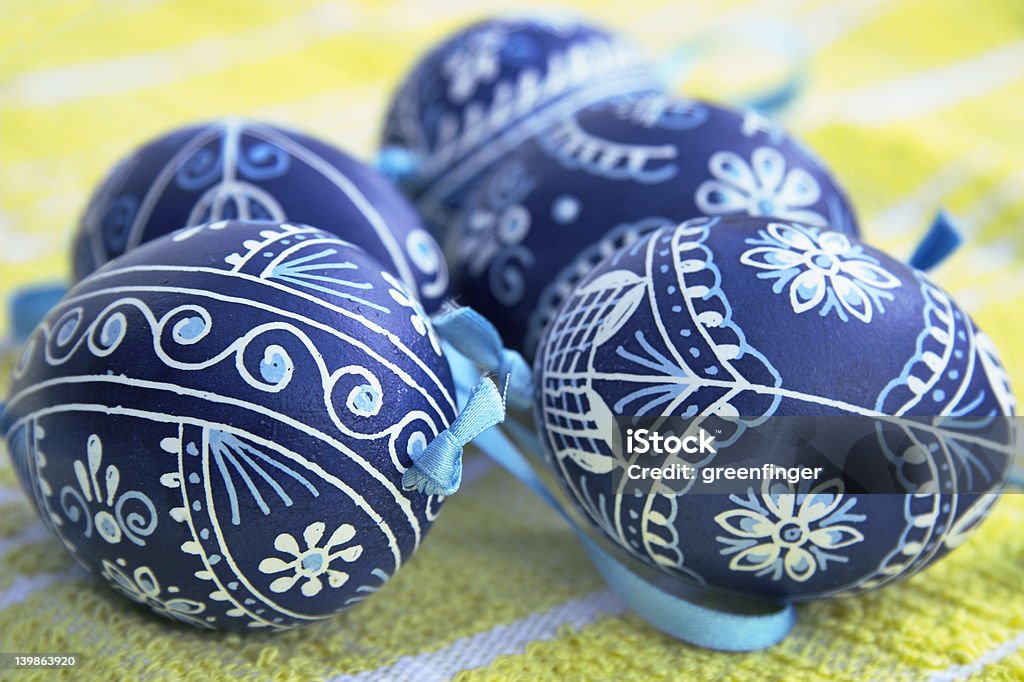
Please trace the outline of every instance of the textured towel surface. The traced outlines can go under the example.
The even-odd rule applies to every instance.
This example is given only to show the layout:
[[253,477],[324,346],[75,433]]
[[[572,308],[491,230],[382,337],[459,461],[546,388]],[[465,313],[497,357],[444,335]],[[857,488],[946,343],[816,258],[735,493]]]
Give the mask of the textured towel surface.
[[[85,661],[81,670],[0,672],[0,679],[308,680],[705,679],[1024,679],[1024,495],[1005,495],[976,536],[947,559],[897,586],[856,598],[801,606],[799,624],[790,639],[767,651],[736,656],[704,651],[670,640],[642,623],[602,584],[568,529],[513,480],[478,457],[467,462],[465,489],[451,500],[419,554],[378,595],[336,620],[282,635],[242,637],[194,631],[153,618],[85,575],[35,519],[5,455],[0,457],[0,652],[76,652]],[[22,3],[5,0],[0,25],[0,296],[22,283],[65,276],[70,231],[93,185],[133,145],[174,125],[230,113],[266,118],[312,131],[363,157],[371,155],[389,91],[420,52],[447,32],[481,14],[523,8],[523,2],[283,2],[150,0],[127,3],[50,0]],[[1024,10],[1018,0],[796,0],[773,0],[599,3],[571,3],[631,35],[658,55],[683,40],[752,16],[787,21],[806,36],[812,49],[812,81],[801,99],[785,112],[784,123],[818,150],[851,190],[869,240],[901,256],[909,254],[940,201],[962,220],[969,244],[934,274],[995,340],[1018,389],[1024,386],[1024,268],[1021,243],[1024,220]],[[725,63],[713,58],[691,76],[686,91],[719,99],[751,85]]]

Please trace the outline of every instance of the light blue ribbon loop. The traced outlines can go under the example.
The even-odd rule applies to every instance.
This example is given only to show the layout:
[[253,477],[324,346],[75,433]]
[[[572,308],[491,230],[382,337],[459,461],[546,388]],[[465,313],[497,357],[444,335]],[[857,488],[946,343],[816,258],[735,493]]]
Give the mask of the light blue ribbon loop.
[[[496,462],[508,471],[566,520],[583,545],[595,567],[610,587],[643,619],[660,630],[676,638],[699,646],[730,652],[752,651],[776,644],[788,635],[796,621],[795,609],[789,603],[746,600],[741,604],[726,602],[725,598],[706,591],[696,592],[697,588],[687,588],[700,598],[701,604],[671,593],[640,576],[599,545],[562,506],[533,470],[528,461],[500,429],[490,429],[473,442]],[[509,419],[507,426],[516,423]]]
[[963,236],[952,215],[943,209],[940,209],[926,233],[908,260],[909,265],[919,270],[926,271],[933,269],[954,253],[963,242]]
[[[795,611],[791,604],[749,600],[728,602],[720,595],[696,588],[685,588],[682,583],[672,584],[676,591],[689,591],[699,603],[665,590],[631,569],[592,539],[584,528],[562,505],[537,474],[522,451],[541,460],[543,447],[534,430],[510,417],[503,422],[503,428],[489,428],[473,439],[475,445],[540,498],[565,520],[580,540],[596,568],[610,587],[642,618],[655,627],[680,640],[723,651],[752,651],[780,642],[789,632],[795,623]],[[447,353],[455,383],[456,393],[460,400],[473,390],[477,371],[470,358],[455,352]],[[507,428],[512,438],[504,433]]]
[[767,53],[780,55],[786,62],[786,70],[778,81],[761,89],[733,99],[733,106],[750,107],[766,113],[777,113],[796,99],[806,86],[811,61],[809,44],[805,36],[793,26],[784,22],[767,19],[750,19],[727,24],[719,29],[699,35],[675,48],[662,59],[660,68],[667,90],[674,90],[703,58],[740,47],[747,49],[757,48]]
[[650,624],[673,637],[702,647],[731,652],[742,652],[762,649],[780,642],[789,634],[796,621],[795,609],[789,603],[765,604],[762,613],[732,612],[691,602],[671,594],[632,572],[599,547],[590,538],[578,533],[590,556],[592,562],[610,587],[623,598],[630,608]]
[[418,490],[426,494],[451,496],[459,489],[462,475],[462,458],[464,446],[483,432],[502,421],[505,415],[505,408],[502,396],[493,382],[487,378],[482,378],[470,393],[461,412],[449,427],[441,432],[421,451],[413,454],[413,466],[403,474],[402,483],[404,488]]
[[19,288],[14,291],[9,300],[9,307],[11,331],[15,343],[22,343],[27,340],[36,327],[45,317],[50,310],[61,300],[68,290],[67,284],[61,282],[43,282]]
[[398,185],[409,184],[415,177],[418,171],[418,162],[414,155],[403,147],[385,146],[378,153],[372,163],[373,167],[382,175]]
[[532,408],[533,388],[529,366],[519,353],[504,347],[498,331],[489,321],[473,309],[465,307],[448,306],[432,318],[433,325],[438,334],[460,353],[481,367],[496,373],[506,394],[507,403],[516,409],[524,410]]

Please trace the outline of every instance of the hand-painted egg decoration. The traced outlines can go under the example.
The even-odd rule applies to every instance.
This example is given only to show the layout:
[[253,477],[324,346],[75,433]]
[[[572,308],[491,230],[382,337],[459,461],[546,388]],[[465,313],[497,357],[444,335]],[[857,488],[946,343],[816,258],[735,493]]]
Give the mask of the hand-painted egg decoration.
[[428,318],[403,284],[363,250],[319,229],[285,223],[223,221],[181,230],[137,247],[79,282],[31,335],[15,367],[7,406],[0,423],[20,479],[45,522],[76,559],[123,594],[165,616],[196,626],[238,630],[279,630],[329,617],[375,592],[414,553],[438,512],[443,499],[403,489],[401,478],[417,452],[455,419],[452,378]]
[[[1013,414],[1015,401],[991,340],[927,277],[844,233],[788,221],[748,218],[700,218],[654,232],[603,261],[577,284],[546,331],[535,362],[538,425],[553,468],[575,503],[606,535],[638,559],[690,581],[753,595],[805,599],[852,593],[885,585],[913,573],[960,544],[986,515],[1009,462],[1008,425],[993,429],[992,420]],[[821,467],[818,479],[739,482],[736,494],[708,494],[693,486],[673,489],[665,480],[624,495],[629,476],[614,477],[614,420],[667,416],[706,420],[731,418],[735,435],[753,435],[772,419],[885,415],[913,421],[909,431],[921,447],[897,451],[870,431],[847,465],[871,469],[897,487],[887,494],[861,494],[844,485],[848,471],[836,468],[829,452],[802,450],[794,461],[772,461],[779,449],[759,450],[756,465]],[[729,451],[720,444],[691,458],[696,465],[721,468]],[[900,475],[915,476],[917,494],[902,494]]]
[[703,215],[769,215],[814,225],[829,225],[849,234],[857,234],[856,220],[843,190],[813,153],[761,115],[657,94],[604,101],[572,115],[536,134],[531,141],[507,156],[474,187],[453,223],[452,239],[444,246],[452,268],[453,294],[495,322],[506,343],[531,357],[545,325],[573,286],[607,255],[655,228]]
[[613,95],[661,90],[659,75],[632,43],[599,27],[559,13],[539,13],[528,17],[489,19],[463,29],[425,56],[397,90],[386,118],[382,142],[385,152],[403,151],[414,167],[402,177],[402,187],[414,198],[422,214],[443,239],[453,208],[459,205],[463,193],[481,173],[537,131],[587,105]]
[[436,310],[447,293],[448,273],[441,251],[408,201],[382,177],[342,151],[322,141],[294,131],[251,120],[230,118],[178,129],[152,140],[121,161],[97,189],[82,217],[73,248],[73,268],[76,282],[109,260],[145,242],[183,227],[227,219],[287,221],[317,226],[363,248],[416,292],[428,313]]

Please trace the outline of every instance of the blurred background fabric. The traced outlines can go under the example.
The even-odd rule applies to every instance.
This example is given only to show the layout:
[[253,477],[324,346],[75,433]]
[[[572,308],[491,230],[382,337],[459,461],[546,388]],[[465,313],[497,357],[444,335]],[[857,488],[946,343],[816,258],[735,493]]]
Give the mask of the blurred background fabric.
[[[750,654],[720,654],[673,641],[640,621],[604,586],[567,527],[512,479],[480,457],[468,460],[464,490],[452,498],[419,554],[378,595],[333,621],[275,636],[242,636],[195,631],[155,618],[87,576],[46,532],[20,491],[7,457],[0,457],[0,652],[75,652],[85,664],[66,679],[212,680],[238,677],[281,680],[774,679],[1024,679],[1024,494],[1005,494],[981,529],[953,555],[905,582],[861,597],[799,606],[799,623],[790,638],[774,648]],[[112,0],[0,0],[0,298],[23,284],[68,276],[70,235],[93,187],[117,160],[143,141],[179,124],[238,113],[304,129],[368,160],[374,153],[387,100],[413,62],[445,34],[488,14],[550,6],[546,3],[451,0],[360,1]],[[655,58],[680,44],[757,18],[783,22],[803,36],[809,49],[809,87],[780,116],[783,123],[820,153],[853,195],[867,241],[905,258],[941,204],[959,218],[968,243],[933,275],[994,339],[1019,392],[1024,385],[1024,5],[1017,0],[692,0],[604,3],[591,0],[561,3],[635,39]],[[687,94],[727,102],[772,76],[779,65],[737,46],[704,59],[678,87]],[[0,680],[51,679],[58,672],[0,670]]]

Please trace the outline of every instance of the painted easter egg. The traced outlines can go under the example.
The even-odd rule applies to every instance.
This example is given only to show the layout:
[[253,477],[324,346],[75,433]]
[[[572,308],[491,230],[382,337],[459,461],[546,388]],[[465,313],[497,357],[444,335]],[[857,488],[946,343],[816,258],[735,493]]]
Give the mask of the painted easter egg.
[[430,312],[436,310],[447,293],[448,271],[439,248],[412,207],[391,184],[358,161],[328,143],[294,131],[250,120],[230,118],[177,129],[151,141],[122,160],[98,187],[80,221],[72,252],[76,282],[109,260],[145,242],[182,227],[227,219],[290,221],[319,227],[359,246],[401,278]]
[[769,215],[813,225],[828,225],[852,235],[858,233],[853,211],[843,189],[813,153],[762,115],[659,94],[606,100],[559,121],[510,154],[476,185],[453,222],[452,239],[444,246],[452,269],[453,294],[495,322],[507,344],[531,356],[546,324],[572,287],[604,257],[652,230],[702,215]]
[[76,559],[122,594],[162,615],[199,627],[275,631],[327,618],[372,594],[410,558],[438,514],[442,498],[404,489],[400,481],[412,458],[455,418],[452,377],[429,320],[405,286],[363,250],[318,229],[286,223],[223,221],[184,229],[139,246],[79,282],[34,331],[15,366],[7,406],[0,423],[22,483],[44,521]]
[[[992,420],[1013,414],[1015,401],[992,342],[945,293],[925,276],[844,233],[788,221],[752,217],[704,218],[657,230],[604,260],[576,285],[546,331],[535,362],[538,425],[550,461],[568,495],[602,532],[634,557],[688,581],[753,595],[805,599],[852,593],[885,585],[919,570],[963,542],[988,512],[1009,462],[1010,426]],[[637,475],[617,476],[614,434],[645,418],[679,417],[732,428],[708,431],[722,441],[689,457],[692,465],[720,470],[731,464],[728,446],[786,419],[840,420],[840,426],[875,415],[897,418],[901,436],[913,436],[913,447],[896,447],[890,437],[868,431],[844,461],[824,448],[787,447],[791,460],[776,461],[786,444],[779,441],[753,453],[753,463],[822,469],[811,478],[737,481],[734,494],[704,494],[702,476],[689,482],[654,481],[646,491],[628,487]],[[868,469],[890,486],[884,494],[848,484]]]
[[661,83],[654,69],[631,42],[568,14],[549,12],[516,18],[512,17],[485,20],[458,32],[422,58],[398,88],[386,116],[382,142],[385,152],[403,151],[411,160],[413,169],[403,175],[401,183],[438,235],[446,234],[452,208],[459,205],[463,193],[483,171],[538,130],[584,106],[612,95],[660,90]]

